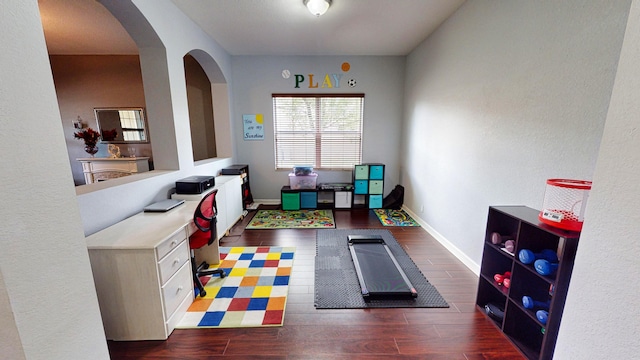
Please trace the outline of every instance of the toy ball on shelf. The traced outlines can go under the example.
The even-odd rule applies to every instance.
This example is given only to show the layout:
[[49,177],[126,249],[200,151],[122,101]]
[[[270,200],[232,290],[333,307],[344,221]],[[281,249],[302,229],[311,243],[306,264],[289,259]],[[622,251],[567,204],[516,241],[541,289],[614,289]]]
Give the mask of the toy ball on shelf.
[[536,271],[537,272],[542,275],[548,276],[554,274],[558,267],[558,263],[556,263],[550,262],[544,259],[539,259],[534,262],[534,267]]
[[504,244],[505,249],[509,252],[512,253],[515,251],[515,241],[513,240],[507,240]]
[[503,246],[508,252],[513,253],[515,249],[515,241],[511,239],[507,236],[503,236],[497,232],[493,232],[492,234],[491,232],[491,240],[492,244],[497,245],[503,245]]
[[545,310],[538,310],[536,313],[536,317],[544,326],[547,322],[549,313]]
[[570,231],[581,231],[584,219],[584,215],[587,199],[591,188],[592,182],[583,180],[559,179],[548,179],[547,182],[542,210],[538,216],[539,220],[547,225]]
[[494,279],[498,285],[503,285],[505,279],[510,279],[511,275],[511,273],[512,272],[508,271],[503,274],[496,274],[494,275]]
[[518,256],[521,262],[525,264],[530,264],[539,259],[544,259],[550,262],[558,262],[558,258],[556,252],[549,249],[545,249],[538,253],[534,253],[533,251],[527,249],[523,249],[519,252]]
[[532,309],[537,308],[545,310],[548,310],[550,306],[550,302],[548,299],[545,303],[545,301],[541,301],[535,300],[532,297],[528,296],[523,296],[522,298],[522,302],[523,306],[527,309]]

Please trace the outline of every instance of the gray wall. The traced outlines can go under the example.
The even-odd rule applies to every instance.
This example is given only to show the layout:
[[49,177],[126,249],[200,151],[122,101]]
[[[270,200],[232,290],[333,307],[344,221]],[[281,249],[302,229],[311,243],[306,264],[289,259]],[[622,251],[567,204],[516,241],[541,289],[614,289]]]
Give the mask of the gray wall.
[[542,205],[547,178],[592,179],[626,22],[629,1],[497,1],[475,0],[466,3],[408,57],[405,97],[405,126],[403,136],[403,181],[407,190],[405,204],[425,222],[427,228],[476,271],[479,267],[488,205],[525,205],[539,209]]
[[581,238],[556,350],[556,359],[637,359],[640,352],[640,318],[639,314],[640,274],[640,243],[637,238],[640,231],[640,181],[640,136],[637,131],[640,124],[640,45],[640,2],[636,0],[632,4],[612,95],[594,176],[594,185],[588,204],[587,213],[589,220],[585,222]]
[[[2,329],[0,340],[0,354],[11,358],[48,359],[109,358],[84,237],[140,211],[146,204],[167,197],[167,192],[179,178],[197,174],[215,174],[219,169],[232,163],[231,158],[220,158],[194,163],[192,156],[183,56],[194,49],[201,49],[219,67],[218,72],[228,78],[230,74],[230,56],[168,0],[104,1],[111,11],[118,14],[132,36],[141,45],[140,58],[148,116],[154,119],[155,130],[152,129],[153,155],[162,170],[101,183],[75,187],[64,138],[64,133],[37,4],[35,1],[9,0],[3,2],[0,14],[0,43],[5,51],[0,54],[0,121],[3,125],[0,144],[3,155],[0,176],[4,196],[0,219],[3,249],[0,253],[0,322]],[[231,154],[233,149],[225,149],[225,154]]]
[[[206,73],[213,72],[219,76],[213,81],[220,83],[229,78],[231,73],[230,56],[212,39],[176,8],[170,0],[139,0],[134,4],[129,1],[103,1],[104,5],[120,20],[140,48],[140,58],[152,149],[154,158],[155,171],[77,187],[77,199],[86,236],[93,233],[141,211],[143,207],[151,203],[168,197],[168,193],[178,179],[193,175],[216,175],[220,169],[233,163],[231,158],[218,158],[194,162],[188,110],[188,105],[183,57],[195,49],[211,63],[201,63]],[[216,132],[218,136],[233,136],[228,133]],[[215,121],[221,123],[229,120],[221,117]],[[225,149],[224,154],[232,154],[232,149]]]
[[4,50],[0,56],[0,121],[4,129],[0,133],[2,204],[0,211],[1,245],[0,262],[0,357],[8,359],[108,359],[109,356],[102,324],[71,174],[54,86],[36,1],[4,0],[0,14],[0,44]]
[[[236,114],[233,121],[239,163],[249,164],[252,192],[254,199],[280,200],[280,188],[288,183],[288,171],[275,171],[272,107],[272,93],[365,93],[363,148],[363,162],[377,162],[386,164],[385,183],[385,195],[399,182],[400,138],[401,133],[404,68],[405,57],[307,57],[285,56],[281,57],[251,56],[235,56],[232,61],[233,101],[233,108]],[[265,141],[243,141],[242,114],[264,114],[265,130]],[[319,171],[318,182],[351,182],[352,171]],[[343,74],[340,83],[340,88],[321,88],[325,74]],[[314,74],[314,82],[318,82],[318,88],[310,90],[308,81],[295,88],[294,74],[303,74],[307,80],[309,72]],[[351,66],[349,72],[342,72],[341,67],[343,62],[349,62]],[[356,87],[352,88],[346,84],[350,78],[356,79]],[[282,75],[283,70],[289,70],[291,75],[287,80]]]
[[490,205],[522,204],[537,208],[542,206],[546,179],[553,177],[593,179],[594,184],[586,210],[586,216],[555,354],[555,359],[635,359],[640,349],[637,335],[640,329],[637,315],[640,267],[638,262],[639,202],[640,151],[637,130],[640,111],[640,73],[637,65],[640,58],[640,5],[635,0],[629,17],[629,1],[496,1],[474,0],[467,2],[444,24],[408,57],[405,99],[404,151],[409,155],[403,163],[404,182],[409,190],[405,203],[419,215],[426,228],[471,267],[477,269],[480,262],[487,210]]

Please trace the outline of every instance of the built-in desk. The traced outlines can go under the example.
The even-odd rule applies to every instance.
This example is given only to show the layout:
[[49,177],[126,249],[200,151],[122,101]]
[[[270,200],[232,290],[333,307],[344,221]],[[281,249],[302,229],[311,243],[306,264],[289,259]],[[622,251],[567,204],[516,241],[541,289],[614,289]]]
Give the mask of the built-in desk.
[[[86,239],[105,332],[108,339],[117,340],[164,340],[169,336],[192,302],[194,296],[188,237],[195,229],[192,219],[198,201],[186,201],[184,204],[165,213],[140,213],[87,237]],[[218,242],[212,246],[217,252]]]

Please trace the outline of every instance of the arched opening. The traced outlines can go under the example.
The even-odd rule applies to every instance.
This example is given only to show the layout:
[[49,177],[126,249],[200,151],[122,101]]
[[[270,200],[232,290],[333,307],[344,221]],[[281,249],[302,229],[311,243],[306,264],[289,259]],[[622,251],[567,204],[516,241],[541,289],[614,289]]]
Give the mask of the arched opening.
[[229,101],[226,81],[218,65],[209,54],[201,50],[193,50],[183,57],[189,111],[193,158],[195,162],[218,157],[231,157],[231,147],[229,121]]
[[213,107],[213,99],[210,80],[196,59],[192,56],[188,54],[183,57],[185,72],[185,76],[189,114],[193,156],[193,160],[196,161],[217,157]]
[[[140,121],[148,138],[143,141],[104,141],[99,144],[96,157],[108,157],[115,153],[115,145],[123,157],[148,157],[149,169],[178,169],[177,150],[166,145],[175,144],[175,133],[172,119],[167,119],[166,115],[171,109],[165,50],[155,31],[136,7],[131,2],[65,1],[39,0],[41,18],[49,50],[53,74],[74,183],[79,186],[87,183],[86,167],[77,159],[91,157],[84,150],[84,143],[73,135],[80,131],[90,129],[101,131],[95,112],[96,108],[122,109],[141,108],[145,118]],[[144,85],[147,78],[152,78],[153,86]],[[113,153],[108,151],[111,146]]]

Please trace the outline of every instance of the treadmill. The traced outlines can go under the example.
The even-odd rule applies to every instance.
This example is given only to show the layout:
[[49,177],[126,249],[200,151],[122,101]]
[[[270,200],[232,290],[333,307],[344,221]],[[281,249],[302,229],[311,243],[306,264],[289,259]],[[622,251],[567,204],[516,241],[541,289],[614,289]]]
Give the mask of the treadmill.
[[376,299],[400,299],[415,298],[418,296],[417,292],[380,235],[348,235],[348,244],[358,278],[361,288],[362,295],[365,301]]

